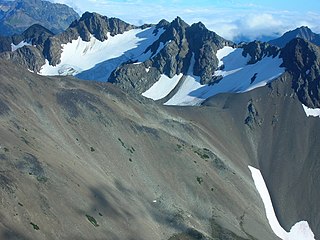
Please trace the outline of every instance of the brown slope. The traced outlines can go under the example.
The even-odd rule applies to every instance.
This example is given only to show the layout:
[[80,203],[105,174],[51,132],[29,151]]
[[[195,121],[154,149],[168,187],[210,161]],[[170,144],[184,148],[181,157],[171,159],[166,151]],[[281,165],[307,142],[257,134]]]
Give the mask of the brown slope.
[[[0,218],[0,238],[5,239],[170,239],[188,238],[193,239],[274,239],[265,217],[262,203],[256,191],[247,166],[251,158],[251,151],[246,149],[246,142],[239,141],[241,136],[233,119],[229,113],[216,107],[196,108],[164,108],[147,101],[143,103],[129,97],[110,84],[77,81],[71,78],[46,78],[24,71],[20,67],[1,61],[0,90],[0,157],[1,161],[0,170],[1,201]],[[202,116],[192,121],[191,116]],[[94,219],[99,226],[95,226]]]

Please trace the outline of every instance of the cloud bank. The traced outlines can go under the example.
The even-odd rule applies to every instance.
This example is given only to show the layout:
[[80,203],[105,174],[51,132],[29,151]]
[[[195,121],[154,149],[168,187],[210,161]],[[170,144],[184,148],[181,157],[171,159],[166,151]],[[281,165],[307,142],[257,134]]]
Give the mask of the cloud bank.
[[85,0],[76,2],[69,0],[52,0],[55,2],[63,3],[72,7],[81,14],[86,11],[97,12],[103,15],[120,18],[132,24],[139,25],[146,23],[156,23],[163,19],[170,21],[179,16],[190,24],[201,21],[210,29],[225,38],[234,41],[259,39],[266,40],[277,37],[287,31],[302,26],[309,26],[315,33],[320,33],[320,25],[314,24],[320,22],[320,14],[317,12],[311,12],[285,11],[270,9],[265,9],[259,5],[244,3],[238,3],[241,1],[227,1],[228,4],[222,4],[222,1],[212,1],[216,4],[210,3],[206,0],[199,0],[196,5],[190,1],[173,0],[169,1],[160,0],[156,1],[136,0],[122,0],[117,1],[113,0]]

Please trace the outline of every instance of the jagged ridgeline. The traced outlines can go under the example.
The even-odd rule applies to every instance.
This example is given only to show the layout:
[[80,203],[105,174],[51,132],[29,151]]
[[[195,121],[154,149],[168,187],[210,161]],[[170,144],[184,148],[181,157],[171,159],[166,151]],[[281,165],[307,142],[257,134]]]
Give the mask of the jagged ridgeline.
[[[43,75],[73,75],[78,78],[87,80],[108,81],[118,86],[127,92],[139,96],[144,96],[161,102],[167,105],[198,105],[210,97],[221,93],[234,92],[245,92],[265,85],[275,80],[286,71],[295,77],[292,86],[298,94],[302,103],[309,107],[319,107],[319,94],[318,47],[313,45],[308,39],[317,39],[317,35],[306,28],[301,28],[280,37],[282,44],[291,42],[287,47],[279,48],[275,42],[265,43],[255,41],[238,45],[219,36],[205,27],[201,22],[189,25],[178,17],[171,22],[164,20],[154,25],[150,24],[138,27],[127,23],[117,18],[110,18],[94,13],[85,12],[80,19],[73,22],[65,32],[55,35],[48,30],[38,25],[34,25],[21,34],[3,38],[0,42],[1,57],[21,65],[30,70]],[[299,56],[298,52],[302,45],[306,52]],[[295,35],[306,37],[296,42]]]

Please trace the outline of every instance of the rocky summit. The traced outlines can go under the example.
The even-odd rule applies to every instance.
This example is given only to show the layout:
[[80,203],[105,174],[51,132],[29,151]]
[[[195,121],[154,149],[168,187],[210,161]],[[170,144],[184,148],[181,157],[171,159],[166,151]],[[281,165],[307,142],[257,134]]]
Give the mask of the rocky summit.
[[75,19],[66,30],[58,34],[38,24],[31,25],[24,32],[0,38],[0,185],[1,197],[0,220],[0,239],[93,239],[226,240],[294,240],[298,239],[313,240],[320,238],[320,195],[317,189],[320,183],[319,161],[320,103],[320,48],[308,38],[292,37],[283,46],[259,41],[237,44],[220,37],[200,22],[189,25],[179,17],[170,22],[162,20],[157,24],[133,25],[116,18],[111,18],[95,13],[85,12],[79,19]]

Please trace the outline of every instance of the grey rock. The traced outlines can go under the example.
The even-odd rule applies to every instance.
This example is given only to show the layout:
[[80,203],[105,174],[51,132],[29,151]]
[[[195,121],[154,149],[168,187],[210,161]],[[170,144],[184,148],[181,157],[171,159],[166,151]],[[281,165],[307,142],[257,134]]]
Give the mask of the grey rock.
[[20,48],[13,52],[5,52],[1,54],[0,53],[0,58],[11,61],[12,62],[16,64],[18,64],[25,68],[35,72],[39,72],[41,68],[45,63],[45,60],[42,54],[41,50],[33,46],[25,46],[21,48]]
[[297,38],[288,43],[285,48],[283,48],[281,52],[281,56],[283,59],[283,65],[292,76],[293,78],[292,87],[297,94],[300,101],[304,104],[309,107],[316,108],[320,108],[320,55],[320,51],[319,47],[301,38]]
[[267,57],[275,57],[279,54],[280,50],[278,47],[270,45],[270,44],[258,41],[254,41],[249,43],[241,45],[241,46],[243,49],[243,53],[242,53],[244,57],[250,56],[250,61],[249,59],[248,64],[254,64],[261,60],[262,58]]

